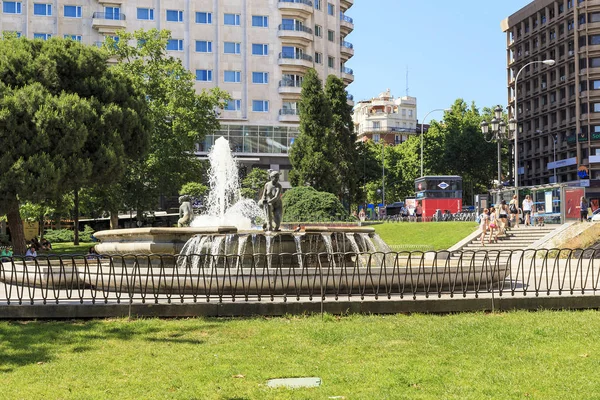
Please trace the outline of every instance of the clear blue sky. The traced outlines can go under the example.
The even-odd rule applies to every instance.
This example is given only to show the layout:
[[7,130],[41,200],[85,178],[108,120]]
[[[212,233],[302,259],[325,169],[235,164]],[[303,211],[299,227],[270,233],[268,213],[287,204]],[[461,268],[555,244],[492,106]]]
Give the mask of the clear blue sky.
[[[406,92],[406,71],[408,67],[408,79],[409,95],[417,98],[417,113],[420,121],[430,111],[437,108],[447,108],[458,98],[462,98],[469,104],[474,100],[478,108],[500,104],[505,108],[507,103],[506,76],[506,35],[501,30],[499,22],[533,1],[529,0],[355,0],[354,5],[346,12],[354,21],[354,31],[345,39],[354,45],[355,55],[345,64],[354,70],[355,81],[347,88],[356,101],[374,97],[389,87],[395,97],[404,96]],[[428,118],[440,119],[440,113],[433,113]]]

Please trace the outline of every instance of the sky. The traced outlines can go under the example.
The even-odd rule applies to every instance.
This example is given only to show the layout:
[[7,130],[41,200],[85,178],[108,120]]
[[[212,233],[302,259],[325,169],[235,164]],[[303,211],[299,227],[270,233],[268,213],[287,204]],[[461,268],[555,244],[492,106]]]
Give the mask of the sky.
[[[356,101],[372,98],[389,88],[395,97],[405,96],[408,85],[408,96],[417,97],[417,114],[419,121],[427,123],[431,118],[440,119],[439,113],[430,114],[426,121],[421,121],[431,110],[450,107],[457,98],[462,98],[470,105],[473,100],[479,109],[499,104],[505,107],[507,103],[506,56],[506,35],[500,28],[501,21],[533,1],[531,0],[355,0],[353,6],[345,13],[354,20],[354,31],[345,39],[354,45],[355,54],[346,64],[354,73],[355,81],[347,88]],[[408,68],[408,84],[406,77]]]

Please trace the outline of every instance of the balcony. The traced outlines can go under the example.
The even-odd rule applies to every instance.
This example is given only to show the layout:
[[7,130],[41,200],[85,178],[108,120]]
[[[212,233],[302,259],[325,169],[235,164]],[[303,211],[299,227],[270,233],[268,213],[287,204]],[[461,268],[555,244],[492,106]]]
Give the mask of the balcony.
[[351,84],[354,80],[354,74],[352,69],[346,67],[342,67],[341,71],[342,79],[346,85]]
[[341,55],[348,59],[354,56],[354,51],[352,43],[344,41],[342,41],[340,47]]
[[349,34],[354,30],[354,26],[353,19],[340,12],[340,32],[341,32],[343,36],[347,36]]
[[301,84],[294,82],[290,80],[280,80],[279,83],[279,90],[278,90],[280,94],[295,94],[300,95],[301,91]]
[[126,28],[126,18],[125,14],[110,12],[112,13],[98,12],[94,12],[92,18],[92,27],[96,29],[103,34],[114,34],[118,30]]
[[286,43],[295,44],[299,45],[304,46],[308,44],[313,41],[313,32],[310,28],[303,26],[295,24],[280,24],[278,28],[278,37],[285,40]]
[[279,0],[278,5],[278,9],[286,12],[290,16],[295,16],[303,18],[307,18],[308,16],[312,15],[314,10],[312,1],[308,0]]
[[340,6],[342,10],[346,10],[354,5],[354,0],[341,0],[340,2]]
[[279,122],[299,122],[299,111],[296,109],[280,109],[279,112],[279,116],[278,118]]
[[313,57],[305,54],[297,54],[279,53],[279,57],[278,64],[284,66],[288,67],[288,69],[292,69],[295,71],[305,72],[307,68],[308,69],[313,67]]
[[354,106],[355,104],[353,95],[349,94],[347,96],[347,102],[350,106]]

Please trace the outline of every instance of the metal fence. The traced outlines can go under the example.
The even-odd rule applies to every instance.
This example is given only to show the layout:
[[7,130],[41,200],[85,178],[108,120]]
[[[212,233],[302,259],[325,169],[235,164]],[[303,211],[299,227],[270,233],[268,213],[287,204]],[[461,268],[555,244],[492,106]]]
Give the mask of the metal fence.
[[216,302],[266,302],[374,300],[404,300],[457,298],[595,295],[600,288],[600,249],[553,249],[532,251],[486,251],[450,253],[446,251],[404,251],[385,253],[340,253],[211,255],[125,255],[89,259],[84,256],[21,258],[4,259],[0,268],[0,305],[93,304],[140,304]]

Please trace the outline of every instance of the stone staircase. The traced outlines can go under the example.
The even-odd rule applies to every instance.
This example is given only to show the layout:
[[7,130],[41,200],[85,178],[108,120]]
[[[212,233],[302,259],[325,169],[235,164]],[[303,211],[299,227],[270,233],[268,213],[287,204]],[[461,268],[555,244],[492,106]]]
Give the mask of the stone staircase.
[[559,227],[561,225],[547,225],[540,227],[527,227],[522,225],[518,228],[513,228],[507,232],[507,235],[499,235],[497,242],[488,243],[489,233],[482,247],[479,236],[479,235],[460,249],[464,252],[469,250],[474,252],[483,250],[490,251],[522,250],[527,248],[531,245]]

